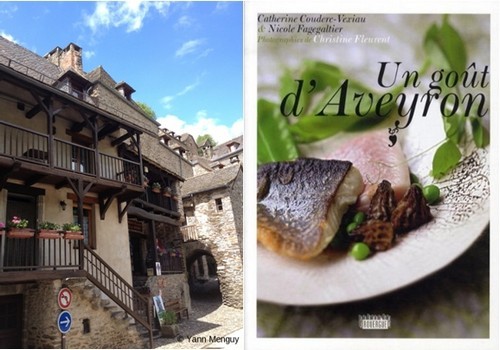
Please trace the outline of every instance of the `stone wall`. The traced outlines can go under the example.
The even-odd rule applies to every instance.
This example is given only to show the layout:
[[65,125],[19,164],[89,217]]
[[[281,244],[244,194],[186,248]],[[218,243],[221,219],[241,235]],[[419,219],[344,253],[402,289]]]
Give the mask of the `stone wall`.
[[161,295],[164,302],[179,300],[188,308],[189,312],[191,312],[191,301],[189,291],[189,286],[187,282],[187,278],[185,274],[169,274],[171,275],[153,276],[148,277],[144,284],[150,290],[151,296]]
[[[211,252],[217,264],[217,273],[220,283],[220,287],[224,304],[232,307],[243,308],[243,294],[242,225],[242,205],[241,201],[242,179],[236,179],[232,188],[218,189],[194,195],[194,203],[195,207],[194,218],[189,218],[189,224],[195,224],[199,239],[202,243],[211,248]],[[215,202],[216,197],[222,199],[223,210],[218,212]],[[240,194],[232,193],[240,190]],[[237,177],[242,177],[241,172]]]
[[[136,327],[129,324],[129,320],[125,320],[113,317],[110,311],[101,306],[101,299],[95,295],[94,289],[85,287],[85,278],[65,280],[64,285],[70,288],[73,294],[72,303],[68,310],[72,316],[72,326],[70,330],[65,336],[65,348],[141,348],[145,346],[145,340],[140,337]],[[57,304],[57,295],[64,282],[60,280],[54,280],[30,284],[24,291],[24,302],[25,348],[61,348],[61,334],[57,327],[57,320],[60,310]],[[83,320],[88,320],[90,331],[84,334]]]

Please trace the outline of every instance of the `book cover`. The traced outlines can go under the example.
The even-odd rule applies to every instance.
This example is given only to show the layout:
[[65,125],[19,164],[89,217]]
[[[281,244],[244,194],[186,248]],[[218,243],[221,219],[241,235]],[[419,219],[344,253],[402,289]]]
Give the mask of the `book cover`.
[[[414,339],[485,340],[498,337],[490,331],[495,310],[491,310],[490,212],[491,182],[490,169],[491,113],[491,19],[489,14],[386,14],[297,12],[283,13],[261,12],[256,14],[257,66],[257,237],[257,337],[261,339],[278,338],[315,339],[327,347],[331,338],[354,339],[377,338]],[[358,191],[353,184],[340,194],[346,198],[354,193],[355,199],[347,209],[332,209],[348,176],[335,188],[327,171],[313,163],[318,159],[348,161],[360,172],[363,188]],[[390,183],[393,204],[387,206],[373,197],[392,198],[380,185],[385,180]],[[342,218],[334,221],[331,209]],[[381,208],[388,212],[378,217]],[[312,248],[311,239],[319,242]]]

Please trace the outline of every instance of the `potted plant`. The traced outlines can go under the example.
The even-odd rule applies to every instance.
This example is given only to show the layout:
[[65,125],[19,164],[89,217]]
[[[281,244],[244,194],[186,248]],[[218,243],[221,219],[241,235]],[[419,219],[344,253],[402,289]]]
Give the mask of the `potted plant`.
[[28,220],[21,218],[17,216],[13,216],[11,220],[7,222],[7,237],[12,238],[30,238],[34,236],[34,230],[28,228],[29,223]]
[[156,182],[154,182],[151,187],[153,192],[158,193],[162,192],[161,191],[161,187],[160,183]]
[[167,186],[168,187],[163,188],[163,195],[166,197],[170,197],[172,193],[172,192],[171,188]]
[[67,239],[79,240],[83,240],[83,236],[80,225],[75,223],[67,223],[62,226],[62,230],[64,231],[64,238]]
[[60,231],[60,225],[51,222],[45,221],[41,223],[38,225],[39,230],[37,233],[37,238],[52,239],[56,239],[60,238],[61,235],[59,229]]
[[149,179],[145,176],[143,176],[143,187],[146,188],[149,186]]
[[0,235],[3,235],[5,228],[5,224],[2,222],[0,222]]
[[162,336],[170,338],[174,338],[178,335],[179,331],[177,323],[177,317],[175,313],[173,311],[169,310],[164,310],[166,311],[161,311],[160,315],[160,320],[161,332]]

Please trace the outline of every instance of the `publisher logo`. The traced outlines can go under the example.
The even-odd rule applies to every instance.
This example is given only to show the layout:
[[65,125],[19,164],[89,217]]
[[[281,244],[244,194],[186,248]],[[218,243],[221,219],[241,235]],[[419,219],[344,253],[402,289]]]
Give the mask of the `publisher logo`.
[[391,319],[390,315],[383,314],[381,315],[373,315],[368,314],[364,315],[358,315],[359,328],[366,330],[388,330],[391,326]]

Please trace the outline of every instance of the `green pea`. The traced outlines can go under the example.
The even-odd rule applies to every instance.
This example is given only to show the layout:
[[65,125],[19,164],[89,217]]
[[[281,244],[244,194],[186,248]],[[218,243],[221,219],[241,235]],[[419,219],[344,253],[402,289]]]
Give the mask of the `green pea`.
[[363,260],[367,258],[370,254],[371,252],[369,247],[366,243],[360,242],[356,242],[352,247],[350,253],[356,260]]
[[440,196],[440,190],[438,186],[434,185],[428,185],[423,188],[423,194],[428,204],[433,204],[437,202],[439,200]]
[[351,223],[347,225],[346,229],[347,233],[350,233],[356,229],[358,225],[356,222],[351,222]]
[[357,212],[354,217],[352,221],[358,225],[360,225],[365,219],[365,213],[361,212]]

